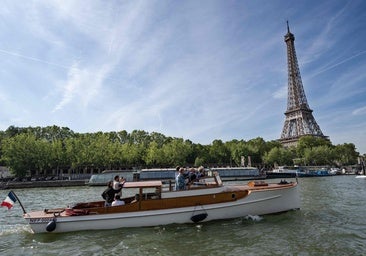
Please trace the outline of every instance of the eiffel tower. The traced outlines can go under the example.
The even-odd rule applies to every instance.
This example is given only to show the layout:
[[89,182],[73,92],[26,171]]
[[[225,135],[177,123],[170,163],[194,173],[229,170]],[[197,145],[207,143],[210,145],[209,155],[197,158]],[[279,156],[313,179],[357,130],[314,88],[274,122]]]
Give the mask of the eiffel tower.
[[294,43],[295,39],[294,35],[290,31],[287,20],[287,33],[284,37],[284,40],[287,46],[288,76],[288,90],[287,109],[285,113],[285,121],[281,136],[279,140],[283,146],[287,147],[292,146],[296,146],[300,137],[308,135],[315,136],[327,139],[329,138],[323,134],[312,113],[314,111],[310,109],[306,98],[298,65]]

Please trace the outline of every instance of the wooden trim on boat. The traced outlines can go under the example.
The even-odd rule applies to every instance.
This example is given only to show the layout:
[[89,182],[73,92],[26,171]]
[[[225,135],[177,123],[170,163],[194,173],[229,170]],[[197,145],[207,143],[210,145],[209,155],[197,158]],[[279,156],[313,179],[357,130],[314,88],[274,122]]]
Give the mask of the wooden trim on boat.
[[[177,198],[155,199],[145,199],[141,196],[142,200],[128,202],[124,205],[120,206],[107,207],[101,206],[103,202],[99,203],[99,207],[93,207],[88,209],[90,213],[100,214],[109,213],[131,212],[138,211],[158,210],[165,209],[172,209],[176,208],[193,206],[214,204],[230,202],[246,197],[250,192],[247,190],[240,190],[238,191],[232,191],[219,193],[215,194],[199,195],[189,196],[185,196]],[[84,205],[81,209],[86,209]]]
[[[107,214],[144,211],[155,210],[171,209],[194,206],[215,204],[222,203],[232,202],[245,197],[249,194],[249,190],[238,190],[234,191],[230,191],[213,194],[186,196],[175,198],[169,198],[163,199],[159,198],[155,199],[150,198],[145,200],[144,197],[139,197],[143,199],[136,201],[133,197],[125,198],[126,204],[121,206],[114,206],[104,207],[104,201],[100,201],[78,204],[71,208],[65,208],[69,211],[60,211],[59,217],[66,217],[72,215],[73,210],[78,213],[74,215]],[[48,210],[46,211],[40,211],[27,214],[26,218],[48,218],[55,215],[55,210]],[[85,214],[78,214],[83,212]]]

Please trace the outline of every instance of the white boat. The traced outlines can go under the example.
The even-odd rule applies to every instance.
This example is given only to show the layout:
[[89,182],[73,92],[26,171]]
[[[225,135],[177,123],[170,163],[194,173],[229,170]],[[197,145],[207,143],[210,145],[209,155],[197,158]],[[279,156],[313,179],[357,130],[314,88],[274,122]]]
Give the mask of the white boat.
[[358,175],[354,178],[366,178],[366,175]]
[[122,190],[133,189],[139,192],[134,196],[123,198],[125,205],[105,207],[103,201],[88,202],[62,208],[24,213],[24,218],[29,224],[34,233],[55,232],[53,233],[87,230],[99,230],[114,229],[126,227],[136,227],[166,225],[176,223],[194,223],[233,218],[243,217],[249,215],[262,215],[283,212],[300,208],[300,201],[297,182],[267,183],[263,181],[252,181],[244,185],[223,185],[220,177],[217,173],[212,177],[203,179],[189,186],[186,190],[174,191],[170,188],[164,187],[161,181],[126,182]]
[[264,179],[266,175],[261,175],[261,174],[258,168],[252,167],[217,167],[212,169],[208,171],[214,171],[218,172],[223,181],[238,180],[247,180],[252,179],[250,180],[259,179]]
[[360,159],[361,171],[360,175],[357,175],[356,178],[366,178],[366,174],[364,160],[362,159],[361,161]]
[[306,173],[305,172],[304,170],[297,167],[296,168],[292,168],[285,166],[280,166],[277,168],[266,172],[266,177],[269,178],[293,178],[302,176]]

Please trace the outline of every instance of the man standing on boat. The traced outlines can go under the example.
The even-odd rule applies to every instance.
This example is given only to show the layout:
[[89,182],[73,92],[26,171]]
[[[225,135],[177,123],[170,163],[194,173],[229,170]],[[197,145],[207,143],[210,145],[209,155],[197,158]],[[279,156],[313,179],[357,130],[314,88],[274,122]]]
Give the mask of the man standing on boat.
[[116,175],[114,178],[113,184],[113,188],[115,192],[115,194],[119,195],[121,198],[122,194],[122,191],[121,191],[124,184],[126,180],[122,177],[120,179],[119,175]]
[[177,190],[185,190],[186,188],[184,173],[184,168],[180,168],[179,170],[179,174],[176,177],[175,183],[176,181],[175,188]]

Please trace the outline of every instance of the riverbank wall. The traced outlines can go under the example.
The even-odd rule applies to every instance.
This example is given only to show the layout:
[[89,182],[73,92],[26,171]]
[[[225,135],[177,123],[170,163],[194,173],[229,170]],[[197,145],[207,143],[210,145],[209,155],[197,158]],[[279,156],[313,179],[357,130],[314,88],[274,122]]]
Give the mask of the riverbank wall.
[[88,181],[89,180],[57,180],[53,181],[30,181],[12,182],[14,181],[2,182],[0,184],[0,188],[1,190],[14,189],[35,188],[44,187],[61,187],[82,186],[86,186]]

